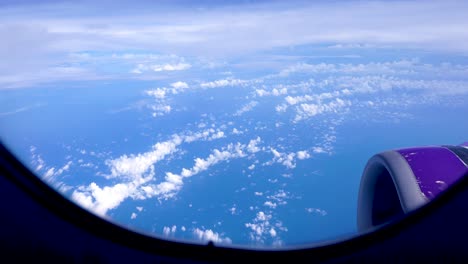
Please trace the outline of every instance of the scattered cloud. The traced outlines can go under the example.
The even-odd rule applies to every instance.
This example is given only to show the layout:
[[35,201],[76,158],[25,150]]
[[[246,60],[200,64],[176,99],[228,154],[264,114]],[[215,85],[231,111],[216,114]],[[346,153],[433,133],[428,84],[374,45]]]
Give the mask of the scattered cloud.
[[13,115],[19,113],[31,110],[32,109],[40,107],[44,105],[45,104],[33,104],[35,105],[26,106],[22,107],[12,110],[4,112],[0,112],[0,117]]
[[173,83],[170,85],[175,89],[185,89],[189,88],[188,84],[184,82],[180,81]]
[[293,169],[296,167],[295,156],[296,158],[296,153],[290,152],[292,153],[286,153],[280,152],[274,148],[270,148],[270,150],[273,155],[273,159],[270,161],[265,163],[265,165],[270,165],[274,163],[279,163],[283,165],[289,169]]
[[256,215],[252,222],[244,224],[246,225],[244,226],[250,230],[249,236],[251,241],[261,244],[265,244],[269,240],[273,246],[279,246],[283,244],[283,242],[278,235],[278,231],[287,232],[287,228],[284,227],[280,221],[273,221],[273,215],[269,213],[263,211],[259,211]]
[[324,210],[319,208],[306,208],[305,210],[309,213],[313,214],[317,214],[322,216],[326,216],[328,214],[327,211]]
[[264,204],[264,205],[273,209],[274,209],[278,206],[277,205],[276,203],[270,201],[266,201]]
[[343,100],[337,97],[335,100],[328,103],[318,104],[308,104],[304,103],[299,105],[296,109],[296,115],[293,122],[296,122],[313,117],[320,114],[325,113],[336,113],[340,111],[346,111],[347,107],[351,106],[351,101],[347,100]]
[[252,101],[250,102],[242,107],[242,108],[235,112],[234,116],[239,116],[247,112],[251,111],[254,107],[258,105],[258,102],[256,101]]
[[131,73],[137,74],[141,74],[146,72],[150,72],[175,71],[179,71],[186,70],[191,68],[191,65],[187,63],[178,63],[174,64],[152,65],[138,64],[133,70],[132,68]]
[[174,225],[171,227],[164,226],[163,229],[163,235],[166,236],[173,236],[177,230],[177,226],[175,225]]
[[209,82],[202,82],[200,85],[200,87],[205,88],[216,88],[230,86],[241,86],[247,83],[246,81],[238,79],[222,79],[218,80]]
[[156,88],[158,89],[150,90],[146,91],[146,93],[147,95],[155,97],[157,99],[161,99],[165,98],[166,94],[166,90],[161,88]]
[[[111,186],[100,187],[94,182],[86,186],[79,186],[72,194],[72,199],[84,207],[101,216],[105,216],[107,211],[115,208],[126,199],[130,197],[134,199],[145,199],[157,196],[166,199],[172,197],[181,188],[183,183],[181,176],[168,172],[163,181],[158,184],[150,184],[155,178],[155,169],[154,165],[169,155],[173,154],[178,151],[177,147],[184,142],[188,143],[198,140],[209,140],[221,136],[215,130],[208,130],[208,133],[201,132],[188,135],[173,135],[171,139],[167,141],[159,142],[153,145],[151,150],[147,152],[134,155],[123,155],[118,158],[106,160],[106,164],[110,170],[110,174],[104,175],[108,179],[119,179],[121,182]],[[239,152],[241,145],[235,146],[231,145],[227,147],[227,152],[221,152],[217,150],[206,160],[200,159],[190,171],[193,175],[224,159],[236,155],[235,151]],[[192,135],[200,135],[195,137]]]
[[303,151],[299,151],[296,153],[297,157],[297,158],[301,160],[310,158],[312,156],[307,152],[309,151],[304,150]]
[[204,230],[197,228],[195,228],[193,232],[194,235],[199,241],[208,242],[210,241],[217,244],[231,244],[232,240],[231,239],[227,237],[223,237],[222,234],[215,232],[210,229]]

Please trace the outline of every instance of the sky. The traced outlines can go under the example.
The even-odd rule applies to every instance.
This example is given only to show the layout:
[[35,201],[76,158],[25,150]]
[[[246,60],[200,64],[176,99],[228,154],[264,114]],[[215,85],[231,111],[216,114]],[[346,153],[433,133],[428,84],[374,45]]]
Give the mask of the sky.
[[15,1],[1,5],[0,10],[0,33],[3,37],[0,46],[0,83],[4,87],[22,87],[38,83],[78,79],[83,80],[130,78],[143,79],[164,77],[142,74],[155,65],[161,71],[175,71],[197,66],[208,68],[221,64],[234,62],[248,64],[243,66],[276,69],[292,58],[287,55],[306,56],[311,53],[300,52],[301,47],[312,46],[325,56],[333,50],[339,50],[332,56],[357,56],[351,52],[356,49],[375,50],[388,48],[397,49],[411,49],[423,52],[455,52],[466,55],[468,39],[466,13],[468,3],[461,1],[349,1],[286,2],[252,1],[219,3],[215,1],[163,1],[156,4],[151,1],[107,1],[96,3],[92,1],[47,1],[39,3],[35,1]]
[[[468,35],[467,2],[457,1],[176,1],[1,1],[0,6],[0,137],[16,148],[21,158],[39,175],[73,200],[97,214],[169,238],[188,232],[198,240],[231,243],[248,240],[252,243],[275,245],[302,243],[312,236],[321,239],[353,231],[354,207],[336,201],[346,201],[354,205],[362,167],[370,156],[384,149],[424,144],[455,144],[466,141],[467,124],[463,121],[468,93]],[[190,198],[207,191],[205,186],[219,186],[210,193],[221,201],[218,209],[233,218],[212,219],[206,207],[192,213]],[[158,210],[178,216],[177,204],[196,219],[188,224],[177,217],[165,219]],[[219,187],[222,177],[208,177],[233,174],[245,177],[238,181],[225,177],[230,186]],[[245,230],[247,235],[229,233],[225,230]],[[149,216],[158,218],[159,225],[149,224]],[[167,208],[153,207],[155,202],[168,204]],[[310,226],[311,216],[318,224]],[[237,203],[226,198],[240,199]]]

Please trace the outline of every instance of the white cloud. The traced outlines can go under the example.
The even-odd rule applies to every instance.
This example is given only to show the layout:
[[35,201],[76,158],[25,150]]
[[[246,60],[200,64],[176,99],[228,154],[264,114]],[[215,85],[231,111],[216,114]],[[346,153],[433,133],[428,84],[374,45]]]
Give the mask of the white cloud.
[[72,198],[81,205],[100,215],[105,215],[108,210],[116,208],[124,199],[131,197],[134,199],[147,199],[155,196],[159,199],[168,199],[174,197],[183,185],[183,178],[193,176],[208,169],[212,166],[220,162],[235,158],[245,157],[244,149],[248,146],[239,143],[235,144],[229,144],[220,150],[216,149],[205,159],[199,158],[195,158],[193,167],[189,169],[183,168],[180,174],[175,174],[168,171],[163,181],[157,184],[147,184],[154,179],[154,164],[165,156],[175,152],[177,145],[181,144],[185,136],[178,136],[174,135],[172,140],[155,144],[152,151],[141,154],[128,156],[124,155],[117,159],[106,162],[110,168],[112,173],[107,177],[126,179],[130,181],[114,185],[114,186],[101,188],[93,182],[87,187],[82,186],[73,192]]
[[285,87],[280,87],[278,88],[274,88],[270,91],[268,91],[264,89],[256,89],[255,91],[256,95],[260,96],[260,97],[272,95],[270,96],[277,96],[284,95],[288,94],[288,89]]
[[163,71],[177,71],[189,69],[191,66],[190,64],[186,63],[178,63],[176,64],[171,64],[159,65],[155,65],[151,66],[151,69],[156,72]]
[[305,210],[309,213],[314,213],[322,216],[326,216],[328,214],[327,211],[324,210],[319,208],[306,208]]
[[233,241],[229,238],[227,237],[223,238],[221,234],[215,232],[210,229],[204,230],[197,228],[193,231],[194,236],[198,239],[198,240],[206,242],[211,241],[214,243],[225,244],[231,244],[232,242]]
[[313,147],[312,150],[314,153],[318,154],[322,153],[326,153],[326,151],[321,147]]
[[175,225],[174,225],[171,227],[164,226],[163,229],[163,235],[166,236],[170,236],[174,234],[177,230],[177,226]]
[[163,159],[164,157],[173,153],[177,150],[177,146],[182,143],[182,138],[176,135],[174,135],[170,141],[159,142],[152,146],[152,150],[148,152],[141,154],[126,156],[128,155],[123,155],[116,159],[106,161],[106,163],[110,168],[111,174],[107,176],[113,178],[118,177],[123,177],[131,179],[138,179],[152,168],[155,163]]
[[76,190],[72,194],[72,199],[82,206],[101,216],[105,216],[105,215],[108,210],[116,208],[120,203],[136,191],[136,185],[132,183],[128,184],[120,183],[110,187],[106,186],[102,188],[97,185],[97,184],[93,182],[87,187],[82,186]]
[[270,201],[266,201],[264,204],[264,205],[273,209],[277,207],[277,204]]
[[205,88],[214,88],[230,86],[240,86],[246,84],[246,81],[238,79],[220,79],[222,80],[218,80],[210,82],[204,82],[200,84],[200,87]]
[[[82,186],[76,189],[72,195],[72,199],[84,207],[89,209],[99,215],[104,216],[108,211],[117,207],[121,202],[129,197],[136,199],[145,199],[157,196],[166,199],[172,197],[183,186],[182,176],[167,172],[163,182],[156,184],[147,184],[154,179],[154,165],[159,161],[176,152],[178,146],[184,142],[190,143],[196,140],[204,140],[221,136],[220,132],[208,130],[208,133],[200,133],[199,137],[194,138],[190,135],[186,136],[173,135],[171,139],[167,141],[157,143],[153,145],[151,151],[134,155],[123,155],[118,158],[105,161],[111,172],[105,177],[119,179],[124,181],[111,186],[106,186],[102,188],[93,182],[87,186]],[[213,154],[206,160],[199,159],[192,170],[190,170],[191,176],[222,160],[237,154],[235,151],[237,147],[233,146],[228,146],[226,154],[215,149]]]
[[280,113],[283,112],[285,112],[287,110],[288,106],[289,105],[283,104],[279,105],[278,104],[275,108],[276,111]]
[[172,63],[163,64],[159,64],[149,65],[141,63],[137,65],[134,69],[131,70],[131,73],[137,74],[141,74],[147,72],[154,71],[152,72],[173,71],[177,71],[186,70],[192,67],[191,66],[191,65],[187,63],[179,62],[180,63],[176,63],[170,64]]
[[246,112],[247,112],[251,111],[254,107],[258,105],[258,102],[256,101],[252,101],[250,102],[242,107],[242,108],[235,112],[234,116],[239,116]]
[[228,210],[230,211],[232,215],[236,214],[236,212],[237,208],[235,207],[233,207]]
[[273,148],[270,148],[270,150],[273,155],[274,156],[272,161],[268,162],[267,161],[266,165],[271,165],[272,162],[280,163],[281,164],[285,166],[289,169],[292,169],[296,167],[295,159],[296,153],[283,153]]
[[166,93],[165,89],[161,88],[156,88],[158,89],[150,90],[146,91],[146,94],[150,96],[152,96],[158,99],[162,99],[165,98],[166,94]]
[[242,145],[237,145],[229,144],[227,149],[221,151],[217,149],[213,150],[212,154],[211,154],[205,159],[197,158],[196,157],[194,161],[195,163],[193,167],[189,169],[184,168],[181,174],[185,177],[190,177],[206,170],[210,167],[222,161],[228,160],[232,158],[244,157],[243,148],[246,148]]
[[[246,150],[250,152],[255,149],[255,144],[250,146],[248,145],[237,143],[235,144],[231,143],[224,147],[220,149],[222,150],[214,149],[208,157],[204,159],[198,157],[194,159],[194,164],[190,169],[182,168],[180,174],[176,174],[169,172],[166,173],[165,181],[157,185],[150,188],[146,191],[146,196],[160,196],[167,198],[173,197],[182,187],[183,183],[183,178],[191,177],[209,169],[211,167],[223,161],[227,161],[231,159],[244,157],[247,155],[244,151]],[[248,143],[261,141],[260,140],[259,136],[258,138]]]
[[237,135],[241,134],[245,133],[244,132],[237,129],[238,128],[233,128],[232,133],[233,134]]
[[218,129],[217,129],[210,128],[205,130],[194,133],[188,133],[183,137],[185,142],[191,142],[201,140],[211,141],[217,139],[224,138],[225,136],[224,132]]
[[297,158],[301,160],[310,158],[310,154],[305,150],[303,151],[299,151],[296,153],[297,157]]
[[170,228],[165,226],[163,228],[163,233],[165,236],[169,236],[170,232]]
[[261,97],[269,95],[269,92],[263,89],[256,89],[255,91],[257,95]]
[[136,213],[132,213],[131,215],[131,219],[136,219],[137,218],[137,214]]
[[272,237],[276,237],[277,233],[273,227],[272,227],[269,232],[271,236]]
[[261,142],[261,138],[259,137],[255,138],[257,139],[250,140],[247,146],[247,151],[249,151],[251,153],[255,153],[259,151],[260,151],[260,149],[257,145]]
[[176,89],[185,89],[189,88],[188,84],[184,82],[180,81],[177,82],[173,83],[172,82],[171,86]]
[[343,100],[337,97],[335,100],[328,103],[316,104],[300,104],[300,106],[296,107],[296,115],[294,121],[297,122],[301,120],[310,118],[323,113],[327,113],[331,112],[333,113],[337,113],[344,110],[349,106],[351,106],[351,101],[347,100]]
[[155,117],[162,116],[171,112],[172,108],[170,105],[162,104],[154,104],[149,106],[149,108],[153,111],[152,116]]
[[276,223],[272,223],[272,215],[268,213],[262,212],[264,211],[259,211],[254,218],[251,223],[246,223],[245,225],[250,231],[249,235],[251,240],[258,243],[263,244],[265,243],[267,239],[272,239],[272,245],[281,245],[282,243],[281,239],[278,237],[278,233],[275,227],[284,232],[287,231],[287,228],[283,227],[281,222],[276,221]]
[[277,205],[286,205],[287,203],[286,199],[290,199],[289,193],[285,192],[284,190],[280,189],[275,194],[267,196],[267,199],[275,201]]
[[[0,45],[0,72],[5,73],[0,79],[0,84],[23,85],[46,81],[118,78],[123,75],[112,72],[118,69],[140,76],[150,72],[177,71],[195,68],[194,64],[172,54],[206,57],[224,57],[272,50],[276,48],[326,44],[331,50],[342,49],[361,49],[385,47],[395,49],[402,49],[451,52],[466,52],[468,21],[464,13],[468,4],[463,1],[426,1],[422,3],[401,1],[361,2],[351,1],[344,3],[283,3],[267,4],[259,3],[236,5],[202,7],[195,12],[187,7],[174,6],[162,9],[150,4],[142,9],[111,6],[101,3],[96,5],[85,2],[56,5],[48,4],[19,6],[14,4],[0,11],[0,32],[4,40]],[[335,64],[293,65],[296,69],[302,67],[313,72],[335,71],[355,73],[371,70],[380,74],[387,74],[389,66],[378,62],[373,64],[348,66]],[[101,8],[110,12],[87,12],[87,10]],[[70,14],[71,10],[82,10],[79,16]],[[109,51],[126,50],[121,53],[112,55]],[[105,65],[115,65],[119,62],[116,67],[101,67]],[[129,50],[143,51],[131,54]],[[10,47],[15,47],[15,52],[10,52]],[[162,54],[152,54],[153,50]],[[28,24],[23,21],[35,21]],[[32,49],[30,43],[36,43]]]
[[[67,163],[58,169],[54,167],[49,167],[46,171],[46,172],[42,174],[42,178],[46,181],[52,184],[58,183],[56,178],[61,175],[65,172],[69,170],[71,165],[72,165],[72,161],[68,161]],[[40,170],[43,168],[45,168],[45,164],[43,160],[38,155],[37,157],[37,161],[38,165],[35,170]]]

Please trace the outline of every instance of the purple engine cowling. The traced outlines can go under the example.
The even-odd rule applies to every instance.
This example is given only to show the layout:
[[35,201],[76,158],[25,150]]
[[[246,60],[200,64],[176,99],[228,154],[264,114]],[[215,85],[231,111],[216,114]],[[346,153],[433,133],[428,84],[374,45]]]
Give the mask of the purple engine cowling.
[[431,146],[407,148],[383,152],[372,157],[368,162],[362,175],[358,200],[357,222],[359,231],[364,231],[387,222],[398,215],[404,214],[418,208],[431,200],[438,195],[468,172],[468,141],[458,146]]

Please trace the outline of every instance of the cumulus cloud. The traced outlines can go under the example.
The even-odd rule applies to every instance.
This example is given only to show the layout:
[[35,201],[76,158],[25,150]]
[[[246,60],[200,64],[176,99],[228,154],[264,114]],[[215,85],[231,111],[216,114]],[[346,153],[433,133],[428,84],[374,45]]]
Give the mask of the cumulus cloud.
[[99,215],[104,216],[109,209],[113,209],[115,208],[135,191],[137,186],[133,183],[129,184],[120,183],[113,186],[106,186],[102,188],[97,185],[97,184],[93,182],[87,186],[82,186],[80,187],[72,193],[72,199],[82,206],[86,208]]
[[294,169],[296,166],[296,160],[295,162],[296,153],[293,152],[289,153],[280,152],[274,148],[270,148],[270,150],[273,155],[273,160],[270,161],[265,163],[266,165],[270,165],[275,162],[275,163],[279,163],[283,165],[289,169]]
[[276,112],[281,113],[281,112],[285,112],[287,110],[288,106],[289,105],[283,104],[279,105],[278,104],[275,108]]
[[232,130],[232,134],[239,135],[245,133],[243,131],[236,129],[238,128],[233,128]]
[[200,87],[205,88],[214,88],[230,86],[240,86],[246,84],[246,81],[238,79],[222,79],[218,80],[209,82],[204,82],[200,84]]
[[150,106],[150,108],[153,112],[152,111],[152,116],[155,117],[162,116],[171,112],[172,108],[170,105],[162,104],[154,105],[154,104]]
[[256,89],[255,91],[256,95],[260,97],[269,96],[277,96],[284,95],[288,94],[288,89],[285,87],[281,87],[277,88],[274,88],[270,91],[263,89]]
[[320,114],[329,112],[336,113],[344,110],[349,106],[351,106],[352,102],[348,100],[344,100],[337,98],[329,103],[313,104],[308,104],[304,103],[297,107],[296,108],[296,115],[294,121],[297,122],[301,120],[310,118]]
[[205,130],[193,133],[191,132],[188,133],[183,136],[185,142],[191,142],[199,140],[203,140],[210,141],[222,138],[226,137],[225,136],[224,132],[218,129],[210,128]]
[[287,228],[284,227],[280,221],[273,221],[273,214],[262,211],[258,211],[256,215],[252,222],[244,224],[246,225],[244,226],[250,230],[249,234],[250,240],[260,244],[264,244],[268,241],[271,241],[271,244],[277,246],[281,245],[282,243],[281,239],[278,236],[278,231],[286,232]]
[[277,204],[270,201],[266,201],[264,204],[264,205],[273,209],[277,207]]
[[147,95],[155,97],[157,99],[161,99],[165,98],[166,94],[166,90],[162,88],[157,88],[157,89],[145,91]]
[[172,82],[171,86],[176,89],[185,89],[189,88],[188,84],[184,82],[180,81],[177,82],[173,83]]
[[204,230],[197,228],[196,227],[193,231],[194,236],[199,240],[204,242],[208,242],[210,241],[214,243],[223,244],[231,244],[232,240],[231,239],[227,237],[223,237],[222,234],[215,232],[210,229]]
[[178,226],[174,225],[171,227],[164,226],[163,229],[163,235],[165,236],[169,236],[174,235],[177,230],[177,227]]
[[290,197],[289,192],[284,191],[284,190],[281,189],[276,192],[276,193],[272,195],[269,195],[268,194],[267,199],[275,201],[277,205],[286,205],[287,203],[286,199],[287,200],[291,198]]
[[[166,199],[174,196],[182,187],[184,178],[192,177],[200,173],[221,162],[236,158],[242,158],[247,156],[247,152],[252,154],[255,149],[256,145],[261,139],[259,138],[250,141],[249,144],[231,143],[220,149],[214,149],[209,156],[203,159],[198,157],[194,159],[194,165],[190,168],[182,168],[181,172],[178,174],[167,172],[163,182],[156,185],[150,185],[142,187],[145,197],[149,197],[158,196]],[[251,143],[256,141],[257,143]]]
[[305,150],[303,151],[298,151],[296,154],[298,159],[303,160],[303,159],[307,159],[311,157],[309,153]]
[[123,177],[131,179],[139,179],[143,175],[150,170],[155,163],[161,160],[166,156],[171,154],[175,152],[178,146],[184,141],[180,136],[174,135],[170,141],[159,142],[152,146],[152,150],[141,154],[126,156],[128,155],[123,155],[116,159],[106,161],[106,164],[110,167],[111,173],[108,177],[111,178],[119,177]]
[[258,146],[258,145],[261,141],[261,139],[262,138],[258,137],[255,139],[250,140],[247,146],[247,151],[251,153],[255,153],[261,150]]
[[222,161],[246,156],[247,145],[241,144],[229,144],[220,150],[214,149],[206,159],[196,158],[193,167],[189,169],[183,168],[180,174],[176,174],[169,172],[166,173],[164,180],[156,184],[150,183],[154,178],[154,164],[161,160],[166,156],[175,152],[177,148],[184,140],[184,136],[174,135],[171,140],[158,143],[153,146],[153,150],[142,154],[128,156],[124,155],[116,159],[107,161],[107,165],[110,167],[111,173],[107,178],[118,178],[128,181],[111,186],[100,187],[94,182],[87,186],[81,186],[73,192],[72,199],[84,207],[89,209],[99,215],[103,216],[110,210],[115,208],[128,197],[136,199],[147,199],[155,196],[159,199],[168,199],[174,196],[182,187],[184,177],[191,177]]
[[[111,186],[100,187],[94,182],[86,186],[79,186],[72,194],[72,199],[84,207],[89,209],[97,214],[102,216],[106,215],[107,211],[115,208],[126,199],[130,197],[134,199],[146,199],[156,196],[166,199],[172,197],[183,186],[182,176],[168,172],[165,176],[163,181],[157,184],[150,183],[155,178],[155,169],[154,165],[168,156],[176,152],[179,145],[185,142],[189,143],[198,140],[209,140],[220,136],[219,131],[209,129],[208,133],[200,132],[194,133],[187,135],[173,135],[170,140],[159,142],[153,145],[150,151],[133,155],[123,155],[115,159],[110,159],[105,162],[110,170],[110,174],[104,175],[109,179],[119,179],[121,182]],[[189,173],[193,175],[224,159],[237,155],[237,147],[232,145],[227,148],[226,153],[216,150],[207,160],[199,159]],[[192,135],[200,135],[195,137]],[[183,170],[182,174],[186,174]]]
[[189,169],[183,169],[181,175],[185,177],[190,177],[208,169],[210,167],[222,161],[228,160],[233,158],[237,158],[246,156],[245,152],[244,154],[245,145],[237,144],[229,144],[226,148],[221,150],[216,149],[205,159],[197,158],[196,157],[194,161],[195,163],[193,167]]

